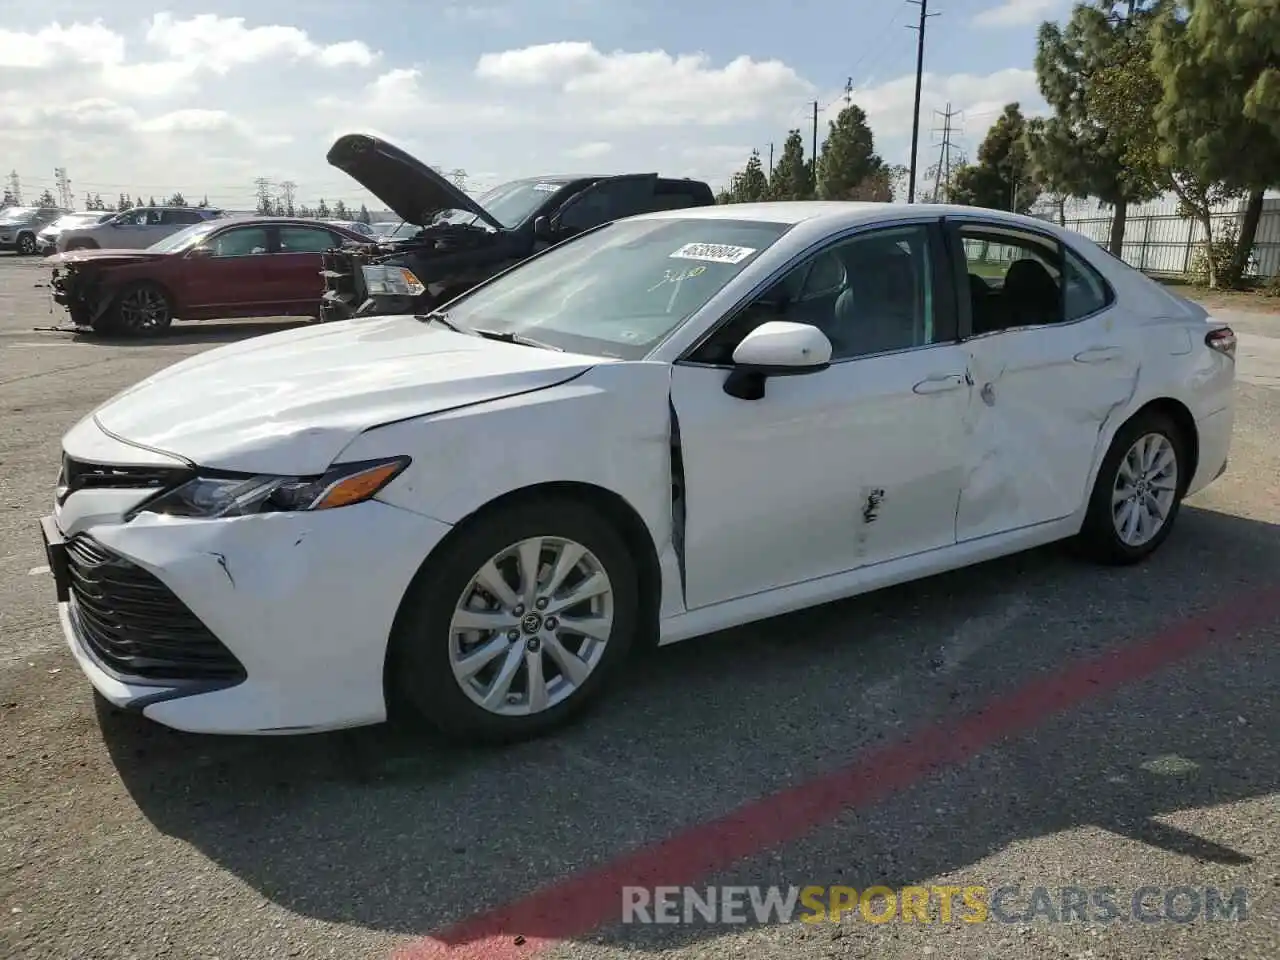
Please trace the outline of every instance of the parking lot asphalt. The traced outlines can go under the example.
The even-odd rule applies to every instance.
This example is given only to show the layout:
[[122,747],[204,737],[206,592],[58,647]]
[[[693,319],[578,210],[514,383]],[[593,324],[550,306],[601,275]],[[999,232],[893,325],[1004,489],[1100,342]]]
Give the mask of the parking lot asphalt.
[[[419,733],[382,727],[298,738],[214,738],[179,734],[102,705],[63,649],[35,522],[49,507],[61,433],[96,404],[154,370],[218,343],[287,326],[286,322],[181,325],[156,344],[107,343],[31,329],[51,322],[41,262],[0,257],[0,877],[0,956],[20,958],[287,957],[696,958],[1233,958],[1280,957],[1280,318],[1218,312],[1242,334],[1236,435],[1228,474],[1185,506],[1174,535],[1146,565],[1100,570],[1054,547],[671,647],[640,658],[622,686],[580,725],[540,742],[500,750],[458,751]],[[989,922],[872,922],[857,911],[825,924],[623,925],[623,886],[683,885],[1020,888]],[[1127,916],[1131,895],[1145,888],[1157,922],[1054,922],[1047,911],[1023,917],[1035,888],[1114,888]],[[1235,920],[1179,922],[1160,915],[1166,890],[1246,890],[1247,910]]]

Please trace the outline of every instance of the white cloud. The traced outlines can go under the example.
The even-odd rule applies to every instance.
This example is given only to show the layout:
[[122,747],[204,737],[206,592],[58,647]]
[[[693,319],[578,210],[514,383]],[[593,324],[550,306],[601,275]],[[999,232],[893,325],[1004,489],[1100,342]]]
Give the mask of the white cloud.
[[1004,0],[1000,5],[978,12],[973,18],[973,24],[980,27],[999,28],[1030,25],[1042,20],[1059,5],[1059,0]]
[[0,63],[9,68],[22,69],[43,69],[67,63],[103,65],[122,62],[125,56],[125,42],[123,37],[106,27],[99,19],[89,24],[74,23],[65,27],[55,22],[33,33],[0,29]]
[[294,60],[311,59],[325,66],[370,65],[378,56],[362,41],[345,41],[327,46],[315,43],[304,30],[293,26],[271,25],[248,27],[243,17],[220,17],[214,14],[200,14],[185,20],[177,20],[171,13],[162,12],[154,15],[146,34],[147,43],[167,53],[170,60],[198,64],[218,74],[226,74],[232,67],[269,60]]
[[756,60],[743,54],[719,68],[703,53],[673,55],[664,51],[603,53],[590,43],[565,41],[482,55],[475,68],[476,76],[499,85],[523,88],[544,88],[557,92],[574,114],[600,124],[624,126],[725,125],[770,117],[786,111],[813,92],[813,86],[788,65],[778,60]]
[[565,151],[567,157],[575,159],[594,159],[610,154],[613,150],[612,144],[606,141],[592,141],[580,144]]

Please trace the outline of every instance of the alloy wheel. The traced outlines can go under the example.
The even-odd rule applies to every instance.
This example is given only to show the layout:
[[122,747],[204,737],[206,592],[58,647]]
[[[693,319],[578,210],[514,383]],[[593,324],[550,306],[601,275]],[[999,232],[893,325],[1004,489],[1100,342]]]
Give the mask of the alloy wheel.
[[36,247],[36,242],[34,237],[28,234],[24,234],[19,238],[18,245],[19,254],[28,255],[34,254]]
[[462,592],[449,625],[449,658],[455,679],[470,700],[493,714],[510,717],[535,715],[558,705],[578,691],[600,663],[612,632],[615,594],[607,571],[592,551],[570,539],[535,536],[507,547],[484,564]]
[[1138,438],[1128,450],[1119,465],[1112,492],[1112,520],[1117,535],[1127,547],[1140,547],[1151,541],[1164,527],[1176,501],[1179,476],[1176,448],[1168,437],[1160,433],[1148,433]]
[[169,305],[163,293],[151,287],[138,287],[126,293],[119,303],[119,315],[123,328],[132,331],[145,331],[158,329],[166,326],[169,320]]

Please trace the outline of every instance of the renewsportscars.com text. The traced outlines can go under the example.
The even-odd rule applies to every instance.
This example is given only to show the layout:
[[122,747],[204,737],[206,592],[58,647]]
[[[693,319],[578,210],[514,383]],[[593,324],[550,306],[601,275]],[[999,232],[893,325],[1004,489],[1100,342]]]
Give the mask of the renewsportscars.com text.
[[1131,922],[1146,923],[1247,920],[1249,892],[1244,888],[1142,886],[1129,892],[1110,886],[1021,887],[1011,886],[869,887],[862,889],[844,886],[769,887],[756,886],[622,888],[622,922],[630,924],[756,924],[839,922],[846,916],[872,923],[1012,923]]

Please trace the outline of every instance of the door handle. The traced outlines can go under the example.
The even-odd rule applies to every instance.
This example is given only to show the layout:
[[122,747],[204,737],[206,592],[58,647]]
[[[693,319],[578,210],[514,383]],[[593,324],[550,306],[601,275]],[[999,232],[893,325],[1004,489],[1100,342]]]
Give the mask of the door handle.
[[944,375],[936,375],[919,382],[912,388],[916,394],[932,394],[957,389],[966,384],[966,377],[962,374],[946,374]]
[[1121,352],[1118,348],[1110,347],[1096,347],[1082,351],[1074,356],[1075,361],[1083,363],[1102,363],[1120,358]]

